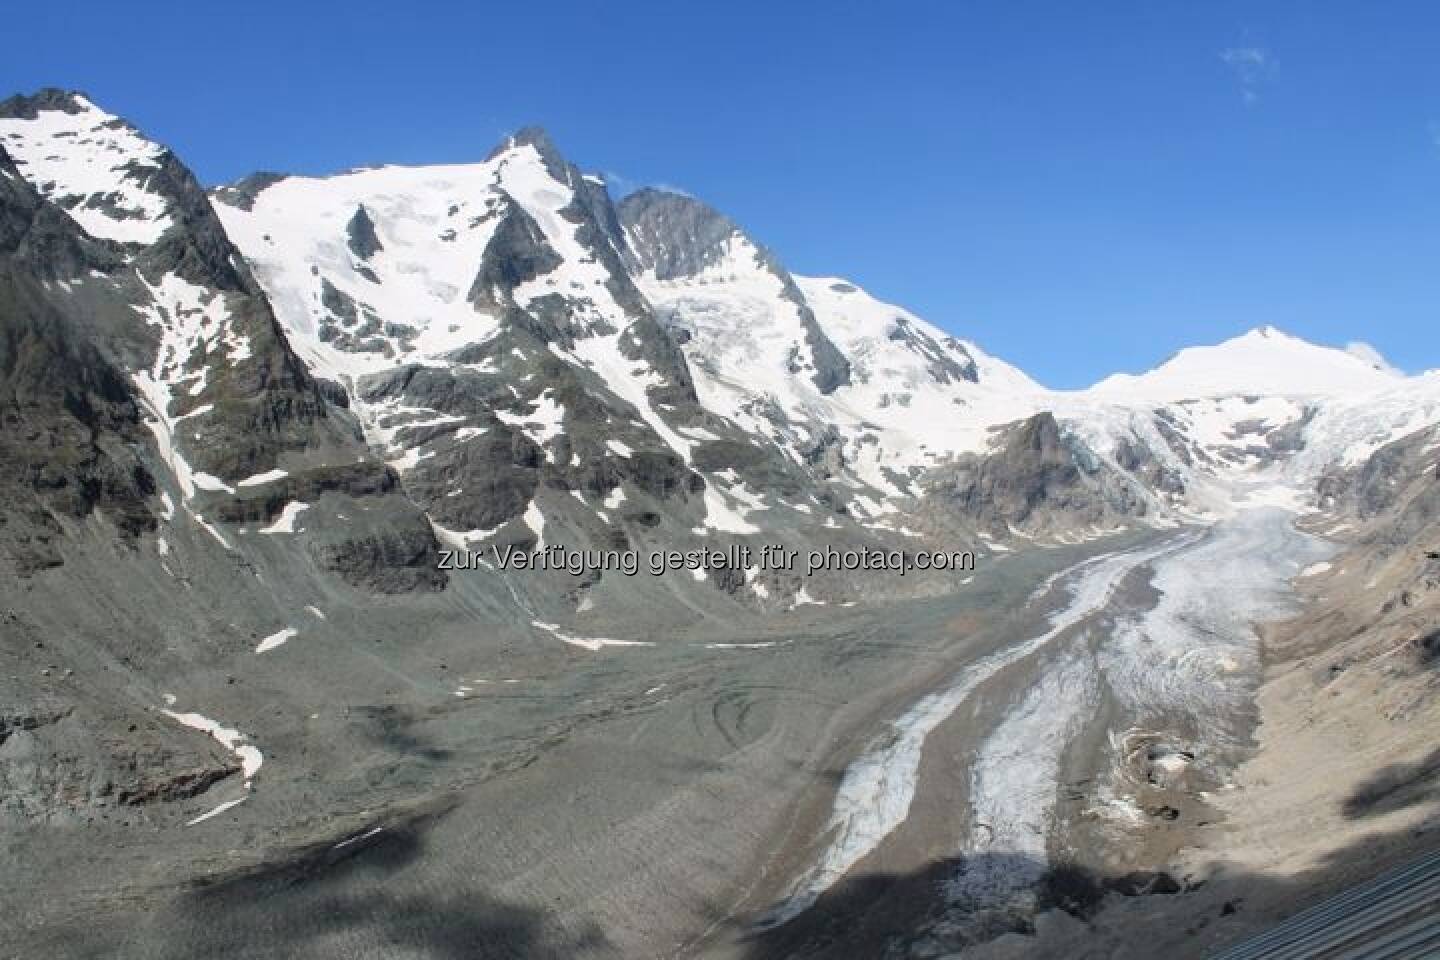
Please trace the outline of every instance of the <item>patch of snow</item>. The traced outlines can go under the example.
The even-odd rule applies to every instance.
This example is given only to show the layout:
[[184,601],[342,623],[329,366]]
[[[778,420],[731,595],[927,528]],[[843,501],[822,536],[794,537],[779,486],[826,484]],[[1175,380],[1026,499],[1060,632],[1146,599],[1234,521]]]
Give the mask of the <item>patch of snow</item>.
[[287,503],[281,512],[271,524],[256,531],[262,534],[290,534],[295,532],[295,524],[297,519],[302,512],[310,508],[310,504],[296,501],[292,501]]
[[197,713],[181,713],[165,708],[160,711],[183,725],[207,734],[214,739],[225,749],[236,756],[241,763],[245,784],[248,789],[255,775],[263,764],[263,755],[259,749],[245,742],[247,737],[237,730],[225,727],[218,722]]
[[298,629],[291,627],[287,627],[272,634],[262,639],[256,647],[254,653],[260,654],[279,647],[298,634]]
[[287,471],[279,469],[274,469],[247,477],[238,481],[236,487],[246,487],[259,485],[290,476]]
[[532,626],[545,631],[568,644],[583,648],[592,652],[597,652],[606,647],[636,647],[653,646],[653,642],[645,641],[621,640],[593,637],[584,637],[568,633],[561,630],[558,625],[536,621],[532,621]]

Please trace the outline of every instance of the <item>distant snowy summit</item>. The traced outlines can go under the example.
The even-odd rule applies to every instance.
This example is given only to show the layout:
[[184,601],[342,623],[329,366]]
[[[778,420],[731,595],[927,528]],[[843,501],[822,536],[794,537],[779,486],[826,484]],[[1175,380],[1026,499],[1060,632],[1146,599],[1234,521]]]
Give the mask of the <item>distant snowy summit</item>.
[[1267,325],[1217,345],[1185,348],[1157,368],[1140,375],[1113,374],[1089,389],[1092,396],[1119,401],[1168,402],[1233,395],[1312,397],[1317,398],[1352,397],[1394,389],[1406,379],[1370,346],[1360,343],[1343,350],[1313,344]]

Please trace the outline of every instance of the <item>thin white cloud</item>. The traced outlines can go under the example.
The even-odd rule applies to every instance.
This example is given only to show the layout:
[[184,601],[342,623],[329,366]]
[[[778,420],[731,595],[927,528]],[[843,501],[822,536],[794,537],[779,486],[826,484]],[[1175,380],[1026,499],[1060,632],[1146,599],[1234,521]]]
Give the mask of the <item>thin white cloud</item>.
[[613,195],[618,198],[633,192],[642,185],[616,171],[606,170],[601,175]]
[[1274,71],[1276,62],[1272,54],[1262,46],[1244,45],[1226,48],[1219,53],[1219,58],[1230,70],[1240,85],[1242,97],[1247,104],[1256,102],[1259,95],[1259,86],[1266,76]]
[[623,197],[644,187],[648,187],[666,192],[693,198],[693,194],[682,188],[665,182],[645,183],[633,180],[615,171],[605,171],[602,176],[614,196]]
[[1396,375],[1403,375],[1403,372],[1390,363],[1375,347],[1363,341],[1352,341],[1345,346],[1345,351],[1351,355],[1361,360],[1376,370]]

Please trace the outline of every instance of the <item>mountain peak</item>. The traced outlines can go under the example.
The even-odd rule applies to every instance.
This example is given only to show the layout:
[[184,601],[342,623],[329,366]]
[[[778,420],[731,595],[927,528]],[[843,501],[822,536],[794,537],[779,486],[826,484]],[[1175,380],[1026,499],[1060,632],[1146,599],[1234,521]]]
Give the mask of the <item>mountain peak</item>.
[[688,195],[651,187],[644,187],[624,197],[618,206],[618,214],[628,233],[631,249],[643,270],[653,270],[658,281],[698,274],[724,257],[728,240],[743,233],[734,222],[706,203]]
[[546,167],[557,180],[566,180],[569,164],[549,134],[543,127],[536,125],[527,125],[506,137],[486,158],[487,162],[497,159],[511,152],[529,146],[538,153]]
[[18,170],[46,197],[59,205],[93,237],[125,243],[153,244],[172,222],[171,209],[174,199],[166,191],[173,177],[163,174],[175,162],[163,146],[145,137],[137,128],[92,103],[84,94],[48,87],[32,95],[13,96],[0,104],[0,133]]
[[43,111],[58,111],[73,115],[96,109],[92,101],[82,92],[53,87],[44,87],[31,94],[16,94],[0,102],[0,117],[33,120]]
[[1257,341],[1291,341],[1305,343],[1304,339],[1287,332],[1272,324],[1266,324],[1251,329],[1236,337],[1231,338],[1223,343],[1248,340]]
[[1372,350],[1368,357],[1355,350],[1318,345],[1266,324],[1214,345],[1185,348],[1154,369],[1142,374],[1114,374],[1086,391],[1109,400],[1136,400],[1149,403],[1234,395],[1335,396],[1367,394],[1394,385],[1398,374]]
[[547,130],[543,126],[533,124],[522,127],[510,136],[508,140],[512,146],[531,145],[541,150],[556,150],[555,145]]

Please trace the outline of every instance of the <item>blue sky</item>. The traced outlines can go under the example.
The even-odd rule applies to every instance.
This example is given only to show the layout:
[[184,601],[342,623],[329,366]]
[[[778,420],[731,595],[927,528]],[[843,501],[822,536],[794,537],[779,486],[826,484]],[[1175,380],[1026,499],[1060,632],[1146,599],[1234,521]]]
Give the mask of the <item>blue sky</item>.
[[1048,2],[936,3],[569,3],[381,4],[52,3],[10,20],[0,90],[76,87],[170,145],[210,184],[260,168],[313,174],[378,162],[450,162],[481,158],[507,130],[540,122],[573,160],[621,181],[679,186],[725,210],[799,273],[843,274],[1059,387],[1085,385],[1114,370],[1144,370],[1186,344],[1216,341],[1266,322],[1324,343],[1366,339],[1406,370],[1440,367],[1440,17],[1433,3]]

